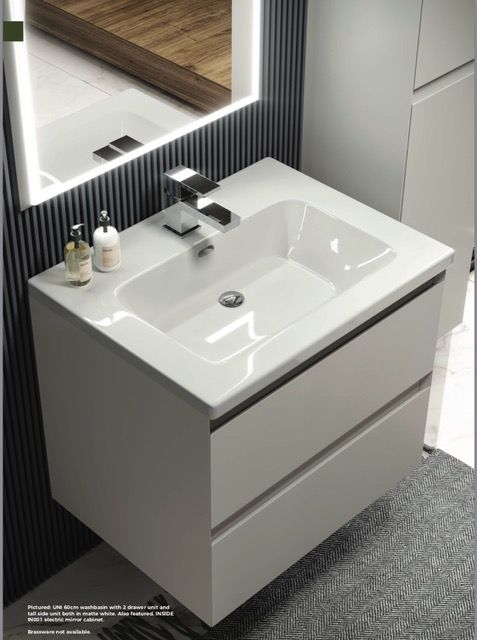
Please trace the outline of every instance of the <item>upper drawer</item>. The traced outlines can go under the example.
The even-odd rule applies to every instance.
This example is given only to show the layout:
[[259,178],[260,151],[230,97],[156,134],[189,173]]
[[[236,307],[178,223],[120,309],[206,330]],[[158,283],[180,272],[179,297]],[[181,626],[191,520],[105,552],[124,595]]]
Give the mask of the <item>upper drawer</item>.
[[474,0],[423,0],[415,83],[415,89],[470,61],[474,58]]
[[211,440],[211,478],[212,528],[220,523],[340,437],[427,374],[432,370],[442,288],[442,283],[433,287],[385,318],[212,433]]

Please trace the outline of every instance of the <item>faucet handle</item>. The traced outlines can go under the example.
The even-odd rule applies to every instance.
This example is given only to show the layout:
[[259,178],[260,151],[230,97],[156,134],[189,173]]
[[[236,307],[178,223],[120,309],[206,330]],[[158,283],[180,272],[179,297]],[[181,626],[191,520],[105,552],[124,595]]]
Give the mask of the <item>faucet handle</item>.
[[193,194],[199,196],[203,196],[212,192],[221,187],[220,185],[195,171],[182,165],[180,165],[164,173],[167,178],[176,182]]

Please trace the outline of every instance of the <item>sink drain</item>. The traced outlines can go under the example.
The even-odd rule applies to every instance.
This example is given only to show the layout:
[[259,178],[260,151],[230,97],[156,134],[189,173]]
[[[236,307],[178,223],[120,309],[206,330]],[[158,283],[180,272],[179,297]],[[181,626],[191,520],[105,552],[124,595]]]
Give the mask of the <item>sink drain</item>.
[[219,300],[220,304],[226,307],[233,308],[241,306],[245,300],[243,294],[237,291],[227,291],[220,295]]

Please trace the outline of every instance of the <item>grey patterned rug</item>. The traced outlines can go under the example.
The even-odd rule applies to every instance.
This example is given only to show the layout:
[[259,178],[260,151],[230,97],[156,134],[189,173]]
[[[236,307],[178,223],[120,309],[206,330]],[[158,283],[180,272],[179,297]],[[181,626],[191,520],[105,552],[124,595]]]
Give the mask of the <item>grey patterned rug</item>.
[[473,527],[473,469],[439,450],[429,456],[411,475],[360,514],[212,629],[207,631],[199,620],[193,621],[190,613],[178,611],[173,625],[164,621],[159,628],[129,628],[127,635],[118,632],[120,623],[100,634],[102,638],[201,638],[205,640],[409,640],[465,640],[474,638],[473,577],[474,532]]

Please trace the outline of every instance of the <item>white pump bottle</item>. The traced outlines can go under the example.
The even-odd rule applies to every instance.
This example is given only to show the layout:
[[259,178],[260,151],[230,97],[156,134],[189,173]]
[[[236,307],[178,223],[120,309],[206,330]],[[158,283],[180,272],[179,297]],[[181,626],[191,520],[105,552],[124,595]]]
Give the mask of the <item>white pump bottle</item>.
[[94,250],[94,254],[93,261],[96,268],[100,271],[107,272],[115,270],[120,266],[121,262],[120,240],[118,231],[113,227],[109,225],[110,219],[107,211],[102,210],[99,221],[100,225],[94,232],[93,238]]

